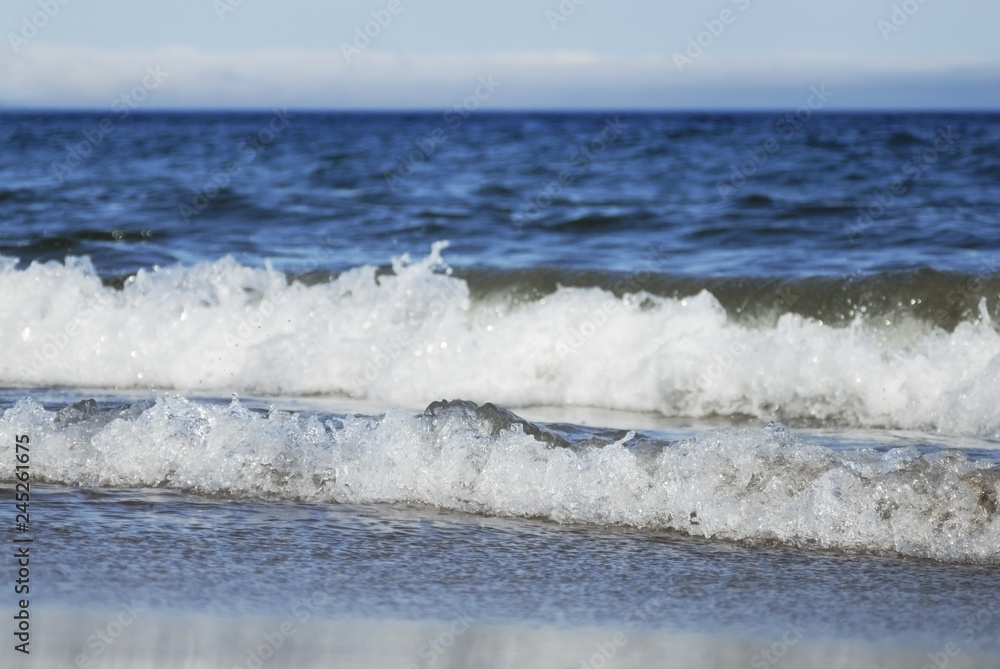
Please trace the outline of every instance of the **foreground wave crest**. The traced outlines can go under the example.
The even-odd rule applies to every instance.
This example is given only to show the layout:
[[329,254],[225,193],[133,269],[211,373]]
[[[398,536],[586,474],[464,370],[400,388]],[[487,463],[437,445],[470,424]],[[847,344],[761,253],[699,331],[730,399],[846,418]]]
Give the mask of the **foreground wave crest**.
[[[174,396],[117,409],[101,410],[86,401],[55,413],[25,398],[0,418],[0,438],[10,441],[14,434],[29,433],[32,439],[32,477],[37,481],[86,486],[162,487],[255,499],[351,503],[416,503],[475,513],[682,532],[710,538],[929,558],[946,561],[1000,564],[1000,469],[955,451],[922,452],[914,447],[845,451],[799,440],[778,424],[764,428],[708,430],[687,441],[669,443],[628,433],[614,441],[594,439],[572,443],[497,407],[478,407],[471,403],[437,403],[421,416],[397,408],[379,417],[350,416],[325,420],[277,411],[257,414],[235,400],[227,406],[198,403]],[[0,461],[0,480],[13,481],[13,463]]]

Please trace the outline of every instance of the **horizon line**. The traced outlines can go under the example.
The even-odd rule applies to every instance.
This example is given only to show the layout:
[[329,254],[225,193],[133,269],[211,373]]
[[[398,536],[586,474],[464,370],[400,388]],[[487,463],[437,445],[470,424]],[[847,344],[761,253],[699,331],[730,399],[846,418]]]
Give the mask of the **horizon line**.
[[[413,113],[417,114],[440,113],[442,108],[427,106],[401,107],[323,107],[283,105],[274,104],[266,106],[151,106],[131,110],[130,114],[141,115],[164,113],[253,113],[270,112],[275,109],[306,114],[342,113],[347,114],[388,114]],[[551,106],[498,108],[477,110],[472,116],[523,114],[527,113],[590,114],[612,113],[647,114],[672,113],[770,113],[797,108],[786,105],[742,107],[707,106],[701,107],[566,107]],[[810,111],[818,115],[842,114],[893,113],[959,114],[973,113],[1000,114],[1000,107],[939,107],[871,106],[865,107],[822,108]],[[7,105],[0,103],[0,113],[107,113],[110,108],[97,106]]]

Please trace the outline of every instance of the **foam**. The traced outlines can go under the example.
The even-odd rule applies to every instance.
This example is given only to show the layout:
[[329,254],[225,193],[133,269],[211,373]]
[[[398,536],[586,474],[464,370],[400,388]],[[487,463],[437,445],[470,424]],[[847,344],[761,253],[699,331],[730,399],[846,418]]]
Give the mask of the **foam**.
[[617,298],[602,288],[566,288],[535,301],[518,300],[511,294],[472,299],[465,281],[451,275],[441,256],[441,242],[422,260],[395,259],[392,273],[379,275],[374,265],[353,268],[328,283],[306,286],[271,268],[248,268],[227,257],[214,262],[140,270],[120,291],[104,286],[86,257],[19,268],[11,258],[0,261],[0,351],[0,385],[171,389],[294,395],[341,395],[384,403],[421,406],[446,396],[511,405],[585,406],[693,417],[736,414],[822,425],[917,429],[1000,438],[1000,334],[982,305],[979,320],[960,322],[952,332],[915,320],[876,328],[859,318],[844,328],[794,314],[783,314],[772,327],[734,323],[710,292],[679,300],[640,293]]
[[[679,443],[651,442],[629,433],[614,443],[555,448],[524,433],[519,424],[495,434],[479,420],[465,415],[417,416],[398,408],[380,417],[349,416],[321,422],[315,415],[252,412],[235,399],[226,407],[170,396],[118,410],[53,412],[26,398],[7,410],[0,421],[0,439],[9,442],[15,433],[32,435],[32,480],[74,485],[112,487],[162,487],[237,497],[348,503],[414,503],[489,515],[545,518],[559,522],[676,530],[709,538],[1000,564],[1000,468],[952,449],[922,453],[913,446],[884,450],[834,448],[797,439],[783,428],[707,430]],[[0,480],[13,481],[13,459],[0,462]]]

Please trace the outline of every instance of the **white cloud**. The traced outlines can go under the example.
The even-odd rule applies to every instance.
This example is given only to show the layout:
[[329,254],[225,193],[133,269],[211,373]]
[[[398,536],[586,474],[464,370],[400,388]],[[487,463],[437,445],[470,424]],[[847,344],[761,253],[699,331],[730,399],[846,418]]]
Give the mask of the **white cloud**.
[[[908,106],[897,82],[904,81],[930,102],[939,99],[932,90],[948,81],[993,82],[1000,80],[1000,63],[967,56],[920,58],[897,56],[876,59],[832,53],[778,53],[755,56],[728,57],[707,52],[679,72],[670,53],[636,57],[612,57],[581,50],[403,55],[371,49],[355,56],[349,64],[340,49],[316,50],[280,49],[233,52],[213,52],[184,47],[123,50],[107,50],[37,44],[23,48],[19,54],[0,55],[0,103],[10,106],[109,107],[111,101],[140,83],[147,66],[158,66],[168,74],[164,83],[149,95],[148,107],[267,107],[274,106],[337,108],[445,108],[472,92],[479,76],[492,74],[503,87],[489,102],[495,107],[656,107],[781,106],[796,103],[809,85],[824,83],[840,86],[836,106]],[[866,92],[854,105],[847,93],[854,87]],[[920,104],[919,94],[908,105]],[[991,93],[995,106],[1000,93]]]

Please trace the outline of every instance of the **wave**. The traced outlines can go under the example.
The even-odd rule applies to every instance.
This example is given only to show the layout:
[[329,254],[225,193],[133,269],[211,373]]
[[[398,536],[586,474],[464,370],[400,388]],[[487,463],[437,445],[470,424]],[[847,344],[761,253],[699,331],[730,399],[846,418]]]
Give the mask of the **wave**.
[[[1000,341],[995,312],[1000,285],[996,276],[954,277],[942,288],[935,273],[848,279],[811,278],[793,282],[764,279],[718,280],[546,270],[519,273],[481,270],[454,272],[443,261],[441,242],[421,261],[397,258],[389,269],[363,265],[336,275],[301,273],[302,281],[271,268],[244,267],[228,256],[212,263],[141,270],[128,278],[101,280],[86,257],[18,266],[13,258],[0,260],[0,385],[171,389],[297,395],[344,395],[391,405],[422,406],[443,395],[508,405],[588,406],[690,417],[738,415],[802,425],[906,428],[1000,438]],[[964,289],[962,307],[943,323],[923,317],[922,304],[949,302],[947,286]]]
[[[55,412],[24,398],[0,418],[0,437],[11,444],[15,434],[30,434],[32,480],[71,485],[111,487],[164,487],[199,493],[256,499],[348,503],[416,503],[473,513],[675,531],[714,539],[927,558],[943,561],[1000,564],[1000,467],[971,459],[959,451],[905,447],[882,450],[836,449],[798,439],[782,425],[770,423],[762,429],[713,429],[674,444],[629,432],[613,441],[596,437],[575,441],[528,422],[502,408],[463,402],[437,402],[420,415],[396,408],[379,417],[345,416],[327,419],[279,411],[253,412],[235,399],[226,407],[169,396],[102,411],[92,399]],[[14,460],[0,460],[0,481],[14,481]]]
[[1000,320],[1000,255],[984,258],[977,274],[944,273],[929,269],[855,276],[790,278],[776,277],[708,277],[680,276],[641,270],[632,274],[594,270],[556,268],[456,270],[455,275],[466,281],[474,298],[509,293],[533,301],[554,293],[561,287],[600,288],[619,297],[641,291],[655,296],[678,299],[708,291],[716,298],[732,321],[743,324],[773,326],[782,314],[795,314],[836,326],[847,326],[859,319],[875,327],[887,320],[911,319],[951,331],[961,322],[977,322],[981,316],[980,304],[986,299],[986,309],[994,321]]

